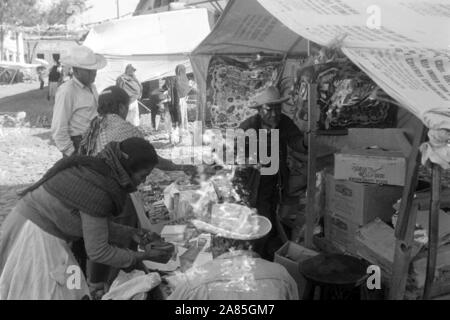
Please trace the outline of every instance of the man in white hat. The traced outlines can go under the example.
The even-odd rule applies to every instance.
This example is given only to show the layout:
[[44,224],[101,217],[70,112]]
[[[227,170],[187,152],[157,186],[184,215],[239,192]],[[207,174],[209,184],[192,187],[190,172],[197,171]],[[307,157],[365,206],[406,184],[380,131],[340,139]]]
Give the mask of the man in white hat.
[[198,230],[212,234],[212,240],[211,249],[214,259],[202,265],[193,267],[181,275],[174,292],[169,296],[168,300],[299,300],[297,284],[282,265],[262,259],[252,250],[254,241],[263,237],[270,232],[272,225],[267,218],[254,214],[253,210],[237,204],[219,204],[213,206],[210,222],[196,220],[192,221]]
[[[253,128],[258,133],[260,129],[267,129],[269,134],[272,129],[279,130],[279,140],[278,144],[279,156],[279,164],[278,173],[271,175],[261,175],[258,170],[251,167],[237,174],[245,173],[243,175],[247,181],[244,182],[252,198],[248,200],[250,206],[256,208],[259,214],[268,218],[275,226],[277,205],[281,200],[285,204],[292,204],[290,202],[298,202],[298,198],[291,198],[287,197],[287,190],[289,178],[289,170],[287,164],[288,145],[293,150],[299,153],[306,153],[307,149],[305,136],[291,119],[281,112],[283,102],[287,101],[290,97],[281,97],[279,90],[275,87],[271,86],[250,99],[249,107],[258,109],[258,113],[242,122],[240,128],[246,131]],[[275,227],[270,234],[256,243],[256,251],[265,259],[272,260],[274,252],[283,244],[276,233]],[[268,145],[266,150],[272,150],[271,139],[269,136],[266,141]],[[306,175],[303,183],[306,188]],[[248,155],[248,144],[246,153]],[[276,155],[270,155],[271,158]]]
[[73,71],[73,78],[60,86],[56,94],[51,130],[53,138],[58,149],[62,152],[64,156],[72,156],[78,149],[82,135],[88,128],[92,119],[96,116],[97,112],[98,93],[94,84],[98,70],[106,67],[106,60],[102,55],[96,54],[89,48],[84,46],[77,46],[70,51],[69,54],[62,56],[61,61],[66,65],[72,67]]

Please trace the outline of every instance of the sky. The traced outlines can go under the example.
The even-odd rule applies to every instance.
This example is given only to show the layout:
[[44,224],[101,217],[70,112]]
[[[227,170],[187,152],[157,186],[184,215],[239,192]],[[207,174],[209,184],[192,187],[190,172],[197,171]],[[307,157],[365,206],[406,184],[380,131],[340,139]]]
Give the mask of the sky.
[[[88,6],[92,6],[94,7],[83,14],[83,23],[92,23],[114,18],[118,17],[117,16],[116,0],[87,0]],[[121,16],[134,12],[139,0],[119,0],[119,11]]]
[[[116,0],[87,0],[87,5],[92,8],[82,14],[82,22],[86,24],[98,22],[110,19],[117,17]],[[119,11],[121,16],[134,12],[139,0],[119,0]],[[55,2],[55,0],[39,0],[43,6],[48,6]]]

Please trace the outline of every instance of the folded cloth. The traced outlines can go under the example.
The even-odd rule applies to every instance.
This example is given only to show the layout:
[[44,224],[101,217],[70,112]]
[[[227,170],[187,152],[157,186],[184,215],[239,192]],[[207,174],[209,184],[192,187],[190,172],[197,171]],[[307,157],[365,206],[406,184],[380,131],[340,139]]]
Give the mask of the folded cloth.
[[107,294],[102,297],[102,300],[131,300],[138,296],[140,300],[145,299],[145,294],[150,291],[161,283],[161,279],[158,273],[154,273],[146,274],[141,271],[136,271],[128,274],[122,271],[121,271],[116,279],[113,283],[110,289]]

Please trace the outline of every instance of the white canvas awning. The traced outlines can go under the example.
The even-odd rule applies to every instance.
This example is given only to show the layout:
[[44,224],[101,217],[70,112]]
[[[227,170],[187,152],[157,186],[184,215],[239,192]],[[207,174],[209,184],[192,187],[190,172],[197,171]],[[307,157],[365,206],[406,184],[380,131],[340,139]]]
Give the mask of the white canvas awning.
[[190,70],[188,54],[209,34],[210,28],[207,9],[202,8],[198,9],[190,9],[138,16],[108,22],[97,26],[91,30],[84,44],[96,52],[104,55],[108,61],[108,65],[98,72],[96,83],[100,90],[115,83],[117,77],[124,72],[126,65],[130,63],[135,66],[138,79],[143,82],[174,75],[175,66],[182,63]]

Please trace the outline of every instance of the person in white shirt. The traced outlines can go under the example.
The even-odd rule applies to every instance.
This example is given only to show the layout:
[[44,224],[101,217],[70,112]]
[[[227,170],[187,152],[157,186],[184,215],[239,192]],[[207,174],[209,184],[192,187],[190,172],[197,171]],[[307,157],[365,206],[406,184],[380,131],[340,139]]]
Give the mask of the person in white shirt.
[[106,67],[106,60],[102,55],[96,54],[89,48],[84,46],[77,46],[67,56],[63,56],[61,60],[64,64],[72,67],[73,71],[73,78],[60,86],[56,94],[51,130],[52,130],[52,136],[58,149],[62,152],[64,156],[70,156],[77,152],[83,134],[89,127],[91,121],[97,114],[97,108],[98,94],[94,83],[98,70]]
[[270,220],[265,217],[256,215],[248,208],[234,204],[217,204],[221,207],[216,211],[213,207],[211,222],[196,220],[192,221],[198,230],[212,234],[212,241],[211,250],[214,259],[202,265],[193,267],[180,276],[174,291],[167,300],[299,300],[297,285],[295,281],[283,266],[260,258],[251,248],[254,241],[263,237],[268,234],[272,227]]

